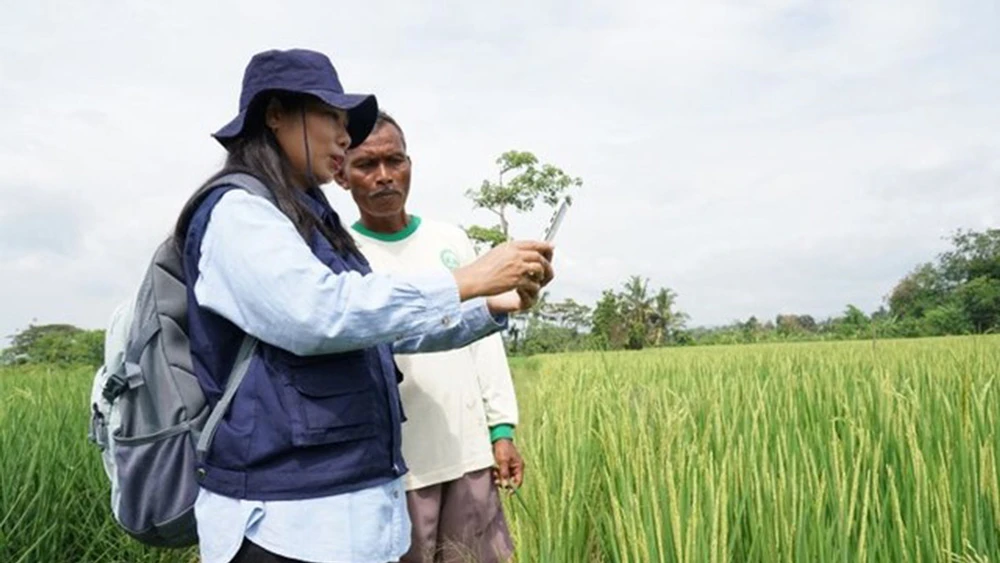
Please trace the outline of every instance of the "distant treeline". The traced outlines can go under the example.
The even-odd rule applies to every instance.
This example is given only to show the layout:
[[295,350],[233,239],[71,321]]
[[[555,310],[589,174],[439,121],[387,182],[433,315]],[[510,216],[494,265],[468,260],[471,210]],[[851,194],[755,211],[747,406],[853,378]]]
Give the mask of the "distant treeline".
[[[553,303],[543,297],[533,310],[516,317],[505,337],[510,353],[521,355],[582,350],[640,349],[648,347],[794,341],[916,337],[986,333],[1000,330],[1000,229],[990,229],[983,232],[959,231],[951,237],[951,249],[939,255],[935,261],[921,264],[896,284],[878,310],[869,313],[849,304],[841,315],[819,320],[808,314],[781,314],[763,321],[755,317],[714,328],[687,328],[688,316],[676,307],[677,294],[667,287],[651,288],[648,280],[632,275],[619,290],[607,289],[592,307],[569,299]],[[103,330],[83,330],[69,324],[33,325],[12,336],[11,345],[0,353],[0,364],[80,364],[97,365],[103,360]]]
[[773,319],[762,320],[754,317],[713,328],[687,328],[687,314],[675,308],[676,294],[668,288],[650,289],[648,280],[631,276],[619,290],[607,289],[592,307],[569,299],[559,302],[541,301],[536,308],[516,322],[507,338],[509,349],[517,354],[603,349],[636,349],[659,346],[725,344],[765,342],[917,337],[987,333],[1000,330],[1000,230],[990,229],[983,232],[959,231],[950,237],[951,249],[939,255],[935,261],[919,265],[892,288],[879,309],[868,313],[849,303],[841,315],[819,320],[808,314],[779,314]]

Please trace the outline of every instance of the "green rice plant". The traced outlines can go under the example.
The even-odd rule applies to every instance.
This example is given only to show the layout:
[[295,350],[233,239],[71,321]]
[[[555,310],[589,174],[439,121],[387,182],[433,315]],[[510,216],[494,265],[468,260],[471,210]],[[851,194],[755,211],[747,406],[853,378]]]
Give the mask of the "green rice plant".
[[99,457],[86,438],[89,417],[88,403],[93,370],[86,368],[69,369],[19,368],[0,371],[0,561],[15,563],[108,562],[173,562],[198,560],[196,551],[165,551],[144,548],[119,530],[111,518],[109,486]]
[[[535,358],[531,371],[515,370],[523,420],[518,439],[530,470],[520,495],[526,504],[506,503],[521,561],[705,562],[782,561],[1000,561],[1000,500],[997,464],[1000,447],[1000,400],[996,389],[1000,363],[1000,340],[993,336],[899,341],[762,345],[563,355]],[[530,510],[544,515],[540,528],[526,516]]]
[[[520,562],[885,562],[1000,562],[1000,381],[1000,337],[965,337],[900,341],[773,344],[542,356],[512,360],[521,412],[517,441],[527,464],[526,486],[504,500]],[[108,487],[98,455],[86,440],[91,369],[8,368],[0,371],[0,562],[108,561],[137,562],[197,561],[197,551],[146,549],[122,533],[111,520]]]

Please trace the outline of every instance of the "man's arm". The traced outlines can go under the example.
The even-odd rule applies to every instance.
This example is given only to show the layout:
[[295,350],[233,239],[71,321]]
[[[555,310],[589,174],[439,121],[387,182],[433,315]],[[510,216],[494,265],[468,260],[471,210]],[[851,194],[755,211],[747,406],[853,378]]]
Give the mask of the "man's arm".
[[470,348],[476,367],[476,374],[486,414],[487,423],[490,428],[491,442],[503,438],[513,438],[513,431],[518,422],[518,409],[514,387],[502,339],[499,334],[494,334],[472,344]]
[[514,442],[514,430],[518,422],[518,408],[513,383],[501,337],[497,333],[479,341],[472,345],[472,353],[490,434],[494,458],[494,479],[498,487],[505,489],[517,489],[523,484],[525,464]]
[[[525,464],[514,442],[514,430],[518,423],[518,409],[514,387],[503,341],[500,334],[494,334],[473,343],[470,347],[483,404],[495,461],[494,478],[498,487],[505,489],[517,489],[523,484]],[[464,232],[459,231],[459,239],[463,262],[467,263],[474,260],[478,257],[472,242]]]

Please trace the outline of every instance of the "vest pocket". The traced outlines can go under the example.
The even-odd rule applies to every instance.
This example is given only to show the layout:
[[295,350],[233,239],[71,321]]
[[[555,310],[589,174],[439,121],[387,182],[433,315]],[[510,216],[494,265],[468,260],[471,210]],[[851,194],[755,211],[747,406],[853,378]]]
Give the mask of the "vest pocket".
[[292,441],[294,446],[314,446],[374,437],[378,434],[377,403],[377,391],[371,376],[365,353],[361,351],[313,358],[293,358],[288,363],[288,375],[295,398],[292,410]]

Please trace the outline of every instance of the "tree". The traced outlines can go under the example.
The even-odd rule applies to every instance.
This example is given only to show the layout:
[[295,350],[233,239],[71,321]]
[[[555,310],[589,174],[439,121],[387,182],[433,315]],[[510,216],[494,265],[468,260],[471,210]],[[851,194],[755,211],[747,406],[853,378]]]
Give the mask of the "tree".
[[103,352],[104,332],[100,330],[84,330],[71,325],[61,324],[32,325],[12,337],[11,346],[0,352],[0,364],[54,364],[61,365],[80,364],[98,366],[103,360]]
[[905,336],[951,334],[960,334],[968,332],[985,332],[1000,328],[1000,229],[989,229],[983,232],[960,230],[951,236],[952,249],[939,255],[936,264],[927,263],[920,266],[899,282],[887,299],[892,317],[897,318],[896,331]]
[[648,342],[650,331],[650,320],[653,310],[653,299],[648,296],[648,280],[635,276],[631,276],[624,286],[624,290],[621,296],[623,318],[625,323],[626,343],[626,349],[642,349]]
[[958,230],[951,238],[953,249],[940,255],[939,260],[939,268],[948,288],[952,289],[957,300],[961,305],[969,322],[976,332],[985,332],[1000,327],[1000,229],[989,229],[983,232]]
[[632,276],[624,283],[621,291],[605,290],[590,316],[591,320],[591,338],[594,346],[601,349],[617,349],[624,348],[637,350],[652,345],[662,345],[668,342],[679,342],[682,338],[689,343],[693,337],[689,334],[681,334],[688,316],[675,308],[676,293],[667,288],[660,288],[655,295],[650,296],[649,280],[638,276]]
[[874,321],[887,321],[893,318],[888,310],[884,306],[880,306],[876,311],[872,313],[871,318]]
[[562,328],[570,330],[575,334],[589,330],[590,326],[591,309],[587,306],[577,303],[574,299],[565,299],[564,301],[551,304],[548,311],[547,319],[552,321]]
[[760,323],[756,316],[752,316],[744,323],[740,323],[740,328],[743,333],[744,341],[749,342],[758,342],[763,331]]
[[942,304],[947,293],[943,277],[938,269],[932,263],[926,263],[919,266],[896,285],[888,298],[889,310],[892,315],[901,318],[922,318],[926,312]]
[[864,312],[853,304],[849,304],[841,318],[836,320],[835,325],[835,330],[841,338],[855,338],[863,335],[867,336],[870,326],[870,320]]
[[509,315],[509,323],[508,336],[511,343],[510,348],[512,352],[517,352],[521,351],[523,346],[532,338],[532,333],[537,327],[539,323],[544,323],[544,319],[549,313],[548,292],[542,291],[539,296],[538,299],[532,307],[527,312]]
[[869,324],[869,318],[862,310],[853,304],[849,304],[846,309],[843,318],[846,325],[853,327],[864,328]]
[[522,342],[519,352],[528,355],[542,353],[552,353],[569,351],[581,348],[578,342],[579,338],[569,329],[545,322],[536,323],[532,322],[529,334]]
[[472,241],[476,251],[481,252],[487,249],[492,248],[506,241],[507,239],[498,226],[485,228],[477,225],[473,225],[465,229],[467,234]]
[[940,255],[939,259],[941,273],[951,287],[956,287],[978,278],[1000,280],[1000,229],[989,229],[983,232],[959,230],[950,238],[954,249]]
[[592,336],[595,346],[600,349],[613,349],[618,348],[623,344],[624,339],[621,303],[618,294],[611,290],[603,290],[601,298],[595,306],[592,317]]
[[975,331],[980,333],[995,329],[1000,328],[1000,279],[983,275],[970,280],[962,284],[956,291],[956,300],[960,303],[964,313],[964,317]]
[[798,319],[798,324],[802,329],[804,331],[810,333],[815,333],[818,327],[816,320],[810,315],[799,315],[797,321]]
[[776,329],[779,334],[786,337],[789,336],[804,332],[804,329],[800,321],[799,315],[783,314],[776,315],[775,323]]
[[917,332],[919,334],[933,336],[954,335],[967,334],[973,330],[973,326],[959,300],[951,300],[928,311],[927,312]]
[[673,291],[667,288],[661,288],[653,299],[653,310],[650,320],[653,327],[652,344],[658,346],[662,345],[669,341],[674,340],[678,330],[682,329],[687,319],[687,314],[674,310],[676,295]]
[[526,213],[532,211],[540,201],[550,207],[555,207],[570,188],[582,186],[582,180],[568,175],[562,170],[550,164],[540,163],[535,155],[529,152],[513,151],[504,152],[496,161],[499,168],[497,183],[485,179],[478,189],[468,189],[465,195],[472,200],[475,208],[487,209],[498,217],[500,223],[492,227],[470,226],[465,230],[479,248],[490,248],[510,239],[509,221],[511,213]]
[[586,348],[587,336],[580,334],[590,328],[590,308],[577,303],[570,298],[560,302],[549,302],[547,293],[542,293],[537,303],[527,314],[518,318],[516,326],[520,326],[517,333],[520,337],[513,348],[514,352],[529,354],[566,351]]

